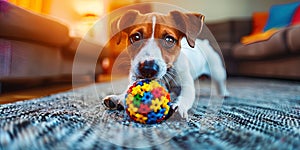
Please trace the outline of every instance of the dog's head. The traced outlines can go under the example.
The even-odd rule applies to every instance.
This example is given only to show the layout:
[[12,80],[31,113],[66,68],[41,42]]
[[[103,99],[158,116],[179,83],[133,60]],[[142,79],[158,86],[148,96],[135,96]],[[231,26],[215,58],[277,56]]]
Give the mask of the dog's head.
[[172,67],[180,53],[181,46],[180,43],[181,39],[185,37],[190,47],[194,47],[196,38],[200,34],[203,24],[204,16],[200,14],[184,13],[177,11],[171,11],[168,15],[156,14],[157,13],[142,14],[134,10],[130,10],[119,18],[112,22],[111,26],[112,32],[116,36],[117,45],[121,42],[125,42],[131,61],[131,68],[133,75],[137,78],[162,78],[166,73],[168,68]]

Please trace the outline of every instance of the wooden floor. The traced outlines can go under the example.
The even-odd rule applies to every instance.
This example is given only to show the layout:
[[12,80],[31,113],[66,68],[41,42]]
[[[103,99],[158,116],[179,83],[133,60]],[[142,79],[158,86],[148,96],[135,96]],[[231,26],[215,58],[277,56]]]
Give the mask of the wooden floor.
[[[76,84],[76,86],[75,86],[70,82],[57,82],[53,83],[45,85],[41,85],[36,87],[20,90],[15,91],[2,94],[0,94],[0,104],[10,103],[18,101],[28,100],[30,99],[42,97],[58,93],[67,91],[72,89],[81,87],[89,85],[91,83],[86,83]],[[111,80],[109,76],[100,76],[97,78],[97,82],[102,82],[109,81]]]
[[52,94],[53,94],[70,90],[73,88],[71,83],[64,83],[62,84],[56,84],[45,86],[38,87],[27,89],[11,92],[0,95],[0,104],[10,103],[13,102],[25,100],[42,97]]

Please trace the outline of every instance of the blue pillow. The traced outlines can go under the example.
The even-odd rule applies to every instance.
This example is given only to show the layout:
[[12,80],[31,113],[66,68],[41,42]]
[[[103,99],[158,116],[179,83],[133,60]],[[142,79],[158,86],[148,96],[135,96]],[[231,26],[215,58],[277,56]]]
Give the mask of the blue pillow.
[[266,31],[272,28],[278,28],[285,27],[289,25],[292,19],[294,13],[297,7],[298,7],[300,3],[299,1],[297,2],[290,3],[284,4],[280,4],[274,5],[270,8],[269,17],[266,26],[264,27],[264,31]]

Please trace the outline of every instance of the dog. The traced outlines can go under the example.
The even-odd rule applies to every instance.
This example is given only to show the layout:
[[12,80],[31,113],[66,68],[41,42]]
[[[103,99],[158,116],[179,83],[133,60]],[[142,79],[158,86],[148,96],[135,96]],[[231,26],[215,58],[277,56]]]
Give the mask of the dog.
[[[126,48],[130,58],[131,63],[129,77],[130,84],[140,79],[169,79],[168,83],[171,81],[180,86],[180,90],[177,94],[177,100],[172,102],[172,110],[178,112],[182,118],[188,119],[188,111],[192,106],[195,99],[195,93],[194,80],[205,73],[211,77],[215,84],[219,95],[225,97],[229,95],[226,86],[226,72],[220,56],[210,45],[208,40],[201,40],[199,36],[202,29],[205,17],[201,14],[195,13],[184,13],[175,10],[166,15],[155,13],[142,14],[138,11],[134,10],[130,10],[111,23],[111,30],[115,34],[114,38],[118,45],[121,41],[125,42]],[[119,95],[109,95],[103,99],[104,105],[111,109],[124,109],[124,101],[126,92]],[[171,86],[169,90],[173,91]]]

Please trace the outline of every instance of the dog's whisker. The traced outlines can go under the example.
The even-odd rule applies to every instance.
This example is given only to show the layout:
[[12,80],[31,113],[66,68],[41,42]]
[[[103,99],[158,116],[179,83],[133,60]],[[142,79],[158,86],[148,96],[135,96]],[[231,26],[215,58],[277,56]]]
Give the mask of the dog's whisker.
[[172,68],[169,68],[169,71],[167,73],[172,77],[176,77],[178,74],[176,70]]
[[170,79],[171,80],[169,76],[168,75],[167,73],[165,77],[167,79],[166,83],[167,83],[169,88],[171,89],[172,87],[170,83]]
[[168,84],[165,86],[170,87],[170,85],[168,81],[168,77],[167,76],[163,76],[162,78],[165,84]]
[[173,82],[174,86],[180,86],[180,83],[176,80],[176,76],[178,75],[177,71],[174,69],[170,69],[172,70],[168,71],[168,73]]
[[166,74],[166,76],[168,79],[168,83],[170,88],[172,88],[172,82],[177,82],[173,79],[175,78],[173,78],[168,74]]
[[179,85],[175,79],[174,80],[173,76],[168,73],[167,72],[166,76],[168,79],[168,83],[171,88],[171,83],[170,85],[171,81],[175,86],[178,86]]
[[174,85],[175,86],[179,86],[180,85],[176,80],[174,77],[170,76],[170,78],[172,81]]
[[171,88],[170,80],[171,80],[169,76],[167,75],[169,74],[165,74],[164,79],[165,77],[165,82],[167,83],[167,87]]
[[173,77],[177,76],[176,75],[176,73],[170,72],[168,72],[169,75]]

